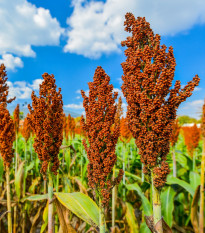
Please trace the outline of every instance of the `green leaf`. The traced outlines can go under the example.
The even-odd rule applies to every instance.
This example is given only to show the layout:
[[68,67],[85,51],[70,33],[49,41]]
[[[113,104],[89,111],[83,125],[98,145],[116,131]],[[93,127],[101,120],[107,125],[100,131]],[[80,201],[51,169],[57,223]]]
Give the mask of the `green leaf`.
[[189,174],[189,177],[190,183],[193,189],[194,189],[195,191],[198,186],[199,184],[200,186],[200,181],[201,179],[199,174],[195,172],[191,171]]
[[161,201],[162,211],[162,215],[166,223],[171,227],[172,227],[172,225],[173,215],[172,215],[174,208],[174,198],[176,193],[171,187],[170,185],[166,190],[161,193]]
[[190,193],[193,198],[195,191],[192,186],[188,183],[175,177],[169,176],[167,178],[167,184],[177,184],[181,186],[183,188],[188,192]]
[[28,200],[29,201],[39,201],[43,200],[48,199],[48,194],[45,194],[41,195],[34,195],[23,198],[22,201]]
[[137,183],[133,184],[130,184],[126,185],[126,188],[129,190],[133,190],[137,191],[138,195],[141,197],[143,210],[144,210],[144,214],[147,216],[151,216],[152,214],[152,207],[148,199],[146,198],[141,189]]
[[18,198],[20,199],[21,195],[22,188],[21,190],[22,183],[22,180],[24,171],[23,167],[24,169],[24,165],[25,161],[23,161],[19,166],[17,172],[15,176],[15,187],[16,193]]
[[42,226],[41,225],[41,229],[40,233],[43,233],[45,230],[48,224],[48,201],[45,208],[44,207],[43,218],[44,222]]
[[99,209],[95,202],[88,196],[82,193],[78,192],[71,193],[67,193],[55,192],[55,195],[60,202],[62,204],[76,215],[82,219],[89,224],[93,226],[99,226]]
[[[129,177],[131,177],[137,180],[141,181],[142,180],[141,177],[137,176],[126,171],[124,171],[125,175]],[[115,169],[117,170],[115,171],[119,173],[119,169]]]
[[139,229],[138,228],[137,220],[134,213],[134,209],[130,203],[126,202],[126,207],[127,207],[125,216],[128,224],[129,226],[129,232],[132,233],[138,232]]
[[151,233],[150,229],[148,227],[145,222],[144,222],[140,224],[140,233]]

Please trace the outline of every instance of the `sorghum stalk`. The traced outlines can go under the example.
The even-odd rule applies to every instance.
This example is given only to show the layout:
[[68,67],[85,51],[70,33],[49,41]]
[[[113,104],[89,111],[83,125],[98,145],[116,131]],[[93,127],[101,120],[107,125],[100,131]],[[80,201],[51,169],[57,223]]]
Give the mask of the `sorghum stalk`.
[[[112,227],[116,226],[115,225],[115,211],[116,205],[115,207],[116,203],[116,198],[117,190],[117,186],[115,186],[112,190]],[[113,181],[115,178],[115,166],[114,164],[113,171]]]
[[173,165],[173,177],[174,177],[178,176],[176,174],[176,159],[175,152],[175,148],[173,145],[172,149],[172,153]]
[[99,219],[100,229],[100,233],[105,233],[106,229],[105,217],[104,208],[102,205],[101,198],[99,198]]
[[170,139],[172,151],[173,167],[173,176],[176,177],[177,175],[176,157],[175,152],[175,146],[177,142],[180,130],[181,127],[180,127],[178,119],[174,122],[173,127],[173,129],[172,134]]
[[51,172],[48,172],[48,233],[53,233],[53,181]]
[[[112,177],[113,172],[112,170],[117,158],[115,152],[115,148],[119,135],[119,122],[115,122],[115,116],[117,108],[115,101],[117,97],[117,93],[115,91],[113,94],[113,86],[109,84],[110,78],[101,67],[97,67],[94,75],[93,82],[88,82],[89,88],[89,97],[86,96],[84,91],[81,91],[82,97],[84,98],[83,103],[85,110],[86,116],[86,120],[82,115],[81,121],[82,127],[87,133],[88,141],[90,146],[87,145],[85,140],[83,140],[83,144],[85,148],[89,162],[88,167],[88,177],[89,185],[92,189],[96,190],[99,195],[100,200],[99,204],[100,212],[100,219],[101,223],[100,228],[101,232],[104,232],[104,209],[109,203],[110,198],[113,187],[121,181],[123,173],[122,169],[117,177],[113,180]],[[114,128],[112,133],[111,131],[111,126],[115,123]]]
[[9,169],[9,167],[6,167],[6,176],[7,192],[7,208],[8,214],[7,212],[8,226],[8,233],[12,233],[12,220],[11,205],[11,200],[10,187],[10,183],[9,172],[10,174]]
[[204,102],[202,114],[202,123],[201,127],[202,141],[202,151],[201,168],[201,178],[200,195],[200,205],[199,222],[199,229],[200,233],[203,233],[204,231],[204,184],[205,178],[204,180],[205,170],[205,102]]
[[[173,52],[173,48],[169,47],[168,51],[166,45],[160,45],[161,37],[157,34],[155,35],[146,19],[139,16],[136,20],[132,13],[125,14],[125,31],[133,34],[125,40],[121,42],[121,46],[128,46],[125,51],[126,61],[122,63],[123,72],[122,81],[123,79],[122,90],[123,94],[126,99],[128,105],[127,110],[128,125],[137,146],[139,150],[141,161],[144,165],[143,169],[145,173],[149,175],[152,173],[152,185],[156,188],[153,192],[153,198],[159,198],[161,188],[165,185],[167,176],[170,172],[166,157],[169,152],[170,146],[170,140],[173,124],[176,117],[176,111],[179,106],[187,97],[191,96],[194,89],[198,84],[200,79],[197,74],[183,89],[179,81],[177,81],[172,89],[172,82],[174,78],[174,73],[176,64]],[[160,208],[153,208],[154,215],[158,220]],[[160,227],[157,232],[163,232],[162,225]],[[152,228],[157,227],[152,225]]]
[[[48,232],[53,233],[53,205],[52,201],[53,197],[53,181],[52,174],[57,175],[59,166],[59,160],[58,155],[63,139],[63,104],[61,92],[60,87],[57,93],[56,86],[54,76],[46,73],[42,75],[44,79],[39,89],[39,97],[36,96],[33,91],[31,96],[32,98],[32,104],[33,110],[29,104],[28,106],[31,116],[29,119],[29,123],[32,129],[36,136],[34,140],[34,148],[42,164],[41,171],[45,179],[48,173],[48,199],[49,203],[48,212]],[[44,182],[44,193],[45,191],[45,181]]]
[[155,224],[155,227],[158,222],[158,227],[156,229],[158,233],[163,233],[162,223],[161,218],[161,205],[160,194],[160,190],[155,187],[153,180],[154,180],[153,174],[153,172],[151,177],[152,179],[152,195],[153,211],[153,216],[154,226]]
[[13,148],[12,150],[13,144],[14,139],[15,141],[15,136],[14,125],[13,121],[10,116],[9,112],[6,108],[6,104],[2,103],[0,105],[0,149],[1,155],[3,159],[4,165],[6,172],[6,181],[7,191],[7,195],[8,221],[8,233],[12,233],[12,228],[11,209],[11,202],[10,187],[9,170],[12,160],[14,152]]

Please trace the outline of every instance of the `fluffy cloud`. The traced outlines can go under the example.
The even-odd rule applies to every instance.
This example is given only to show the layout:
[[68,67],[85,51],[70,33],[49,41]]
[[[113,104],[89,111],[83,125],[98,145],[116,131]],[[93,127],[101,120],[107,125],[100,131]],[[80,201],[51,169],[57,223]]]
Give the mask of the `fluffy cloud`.
[[145,16],[147,20],[151,23],[151,26],[156,33],[160,33],[162,35],[172,35],[189,29],[196,24],[205,22],[205,0],[171,0],[154,0],[156,1],[148,0],[107,0],[105,3],[101,1],[73,0],[72,4],[74,8],[72,15],[66,20],[69,27],[66,33],[68,37],[67,43],[64,48],[65,52],[75,53],[91,58],[98,58],[103,54],[108,54],[114,52],[120,52],[120,42],[125,39],[127,35],[124,31],[124,16],[126,12],[133,12],[135,16]]
[[83,108],[83,103],[78,103],[80,104],[70,104],[64,105],[65,108],[76,109],[83,109],[84,107]]
[[9,87],[9,94],[8,98],[12,98],[12,97],[16,96],[16,100],[20,99],[21,100],[26,100],[31,98],[32,89],[33,90],[38,91],[39,89],[39,84],[41,84],[43,80],[44,79],[35,79],[37,80],[33,80],[32,84],[27,83],[29,82],[23,81],[17,81],[13,83],[9,81],[7,81],[7,83]]
[[11,54],[3,54],[2,57],[2,59],[0,59],[0,64],[5,63],[3,64],[7,67],[6,68],[14,71],[16,67],[20,67],[21,68],[23,67],[23,63],[21,59],[19,57],[15,57]]
[[13,70],[15,66],[18,67],[22,67],[22,61],[17,57],[12,56],[14,55],[19,56],[34,57],[35,53],[31,46],[58,45],[60,37],[64,30],[60,27],[59,23],[56,18],[52,18],[49,10],[42,8],[38,8],[34,5],[25,0],[0,0],[0,22],[1,20],[0,29],[0,55],[3,55],[2,60],[8,60],[8,56],[10,56],[10,62],[7,62]]

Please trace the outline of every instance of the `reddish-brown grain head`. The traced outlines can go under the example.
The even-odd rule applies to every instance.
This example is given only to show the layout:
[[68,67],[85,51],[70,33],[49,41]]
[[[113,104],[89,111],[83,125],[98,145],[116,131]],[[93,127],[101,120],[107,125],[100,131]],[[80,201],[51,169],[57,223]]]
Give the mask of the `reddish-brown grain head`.
[[[84,139],[83,143],[89,160],[88,169],[88,178],[90,187],[97,190],[100,194],[102,198],[102,202],[105,207],[108,203],[111,195],[111,190],[115,184],[119,183],[122,177],[122,172],[121,170],[119,176],[113,181],[112,178],[112,169],[116,161],[115,147],[119,136],[119,121],[115,122],[115,117],[116,112],[117,108],[115,101],[117,97],[117,93],[113,93],[113,87],[110,83],[110,78],[101,67],[97,67],[94,75],[93,82],[88,82],[89,88],[89,97],[86,96],[84,91],[81,91],[82,97],[84,98],[83,105],[85,109],[86,119],[82,116],[81,119],[81,123],[83,130],[85,130],[88,138],[89,146],[86,143]],[[112,134],[111,130],[111,126],[115,123],[115,127]]]
[[4,166],[10,167],[14,153],[13,146],[13,141],[15,140],[15,136],[14,123],[12,119],[8,110],[6,109],[4,104],[2,102],[0,105],[0,152],[4,162]]
[[168,51],[166,45],[160,45],[160,37],[158,34],[154,35],[149,23],[143,18],[139,16],[136,20],[132,13],[127,13],[125,17],[125,31],[133,34],[120,44],[127,47],[125,51],[126,61],[121,64],[123,69],[122,83],[122,91],[126,100],[128,105],[127,110],[127,115],[129,128],[135,140],[141,156],[141,161],[144,163],[146,171],[151,170],[155,173],[157,181],[155,184],[158,187],[162,187],[166,179],[164,178],[169,172],[168,164],[166,162],[166,157],[169,151],[170,145],[170,138],[172,134],[173,124],[176,117],[176,111],[181,102],[185,101],[187,97],[191,96],[194,89],[199,83],[199,77],[196,75],[185,87],[181,89],[180,81],[177,81],[172,89],[172,82],[174,78],[174,73],[176,64],[173,52],[173,48],[169,47]]
[[39,98],[32,91],[31,99],[32,97],[32,107],[28,105],[31,117],[29,117],[29,123],[36,136],[33,145],[36,152],[42,164],[41,172],[45,175],[47,171],[49,163],[51,166],[51,171],[56,174],[59,167],[59,162],[58,155],[63,138],[63,104],[61,92],[61,88],[57,92],[54,75],[49,75],[48,73],[44,73],[42,76],[44,80],[40,86],[39,91]]

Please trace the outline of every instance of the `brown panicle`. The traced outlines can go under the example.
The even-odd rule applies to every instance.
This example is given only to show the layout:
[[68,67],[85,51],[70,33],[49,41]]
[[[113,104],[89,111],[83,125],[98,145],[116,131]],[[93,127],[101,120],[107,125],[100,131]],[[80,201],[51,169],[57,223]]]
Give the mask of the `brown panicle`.
[[172,86],[176,64],[173,52],[173,48],[169,47],[168,51],[166,45],[160,45],[160,36],[157,34],[155,35],[150,27],[150,24],[143,18],[139,16],[136,20],[132,13],[127,13],[125,17],[125,30],[133,35],[121,42],[122,46],[128,46],[125,51],[126,61],[121,64],[123,69],[122,83],[122,91],[126,100],[128,105],[127,110],[127,117],[130,130],[135,140],[141,156],[141,160],[144,164],[146,172],[153,170],[155,182],[155,186],[159,188],[164,186],[169,169],[166,159],[170,146],[170,138],[172,134],[173,124],[176,117],[176,112],[181,102],[185,101],[187,97],[191,96],[194,89],[198,84],[200,79],[197,74],[185,87],[181,89],[180,81],[176,81],[173,89]]
[[15,139],[14,123],[12,119],[8,110],[6,109],[4,104],[2,102],[0,105],[0,150],[2,158],[3,158],[5,168],[6,167],[10,167],[11,163],[12,163],[12,159],[14,155],[13,142]]
[[31,125],[32,129],[36,136],[33,144],[35,151],[38,155],[39,158],[42,163],[41,173],[45,176],[48,168],[48,165],[51,164],[51,171],[56,174],[59,167],[59,162],[58,155],[63,138],[63,104],[61,92],[60,87],[57,93],[56,86],[55,82],[54,75],[49,75],[48,73],[44,73],[42,76],[44,80],[40,86],[39,91],[39,97],[36,96],[33,91],[31,96],[32,100],[32,108],[29,104],[28,106],[31,116],[29,119],[29,124]]
[[88,174],[89,186],[94,189],[98,192],[102,199],[102,205],[107,206],[111,195],[111,191],[114,185],[118,184],[122,178],[123,172],[121,169],[118,177],[113,181],[112,178],[112,169],[116,161],[115,147],[119,136],[119,122],[116,122],[115,127],[112,134],[111,131],[111,127],[115,121],[115,116],[117,108],[115,101],[117,97],[117,93],[115,91],[113,94],[113,87],[110,83],[110,78],[99,65],[96,70],[94,75],[93,82],[88,82],[89,88],[89,97],[86,96],[84,91],[81,91],[82,97],[84,98],[83,105],[85,109],[86,119],[82,116],[81,118],[81,122],[83,129],[87,134],[89,145],[83,140],[83,144],[87,153],[87,156],[89,160],[88,169]]

